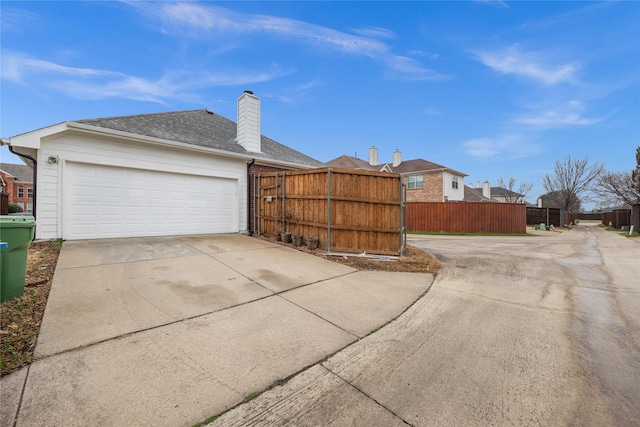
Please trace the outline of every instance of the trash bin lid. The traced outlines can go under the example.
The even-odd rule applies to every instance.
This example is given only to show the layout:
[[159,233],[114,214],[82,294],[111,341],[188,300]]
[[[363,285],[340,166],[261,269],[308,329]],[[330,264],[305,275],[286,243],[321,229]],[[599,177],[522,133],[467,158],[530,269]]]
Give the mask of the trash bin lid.
[[0,242],[0,249],[4,249],[8,247],[8,243],[6,242]]
[[0,218],[0,228],[9,228],[20,227],[35,226],[35,218],[32,216],[12,216],[2,215]]

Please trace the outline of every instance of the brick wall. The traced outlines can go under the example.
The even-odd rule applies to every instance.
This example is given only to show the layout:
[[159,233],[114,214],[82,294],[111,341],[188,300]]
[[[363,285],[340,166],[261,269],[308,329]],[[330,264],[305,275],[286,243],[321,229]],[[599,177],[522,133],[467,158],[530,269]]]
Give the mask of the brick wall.
[[[4,173],[0,172],[7,185],[5,191],[8,195],[8,202],[19,204],[25,212],[28,211],[29,204],[33,204],[33,198],[29,196],[33,193],[29,193],[33,191],[33,183],[29,182],[18,181],[12,176],[8,176]],[[19,188],[22,188],[22,197],[19,197]]]
[[[434,173],[423,173],[423,189],[407,189],[407,202],[443,202],[443,181],[442,172],[438,172]],[[403,183],[406,185],[408,181],[408,175],[403,175]]]

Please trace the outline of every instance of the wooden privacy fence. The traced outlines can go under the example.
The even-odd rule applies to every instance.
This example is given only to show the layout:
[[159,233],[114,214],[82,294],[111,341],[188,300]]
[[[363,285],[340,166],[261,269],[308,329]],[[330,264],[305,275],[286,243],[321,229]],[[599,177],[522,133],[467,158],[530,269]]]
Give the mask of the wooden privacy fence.
[[571,221],[571,219],[565,217],[566,212],[558,208],[549,208],[527,207],[526,210],[526,224],[538,224],[543,223],[546,225],[553,225],[556,227],[563,227],[566,223]]
[[475,233],[480,232],[503,233],[526,233],[526,204],[506,203],[445,202],[418,202],[407,204],[406,211],[406,230],[411,231],[442,232],[453,233]]
[[267,173],[254,176],[255,212],[254,222],[257,226],[256,233],[271,237],[275,231],[286,231],[303,236],[304,240],[313,236],[318,237],[318,247],[327,251],[401,255],[403,248],[403,227],[402,182],[398,174],[329,168]]
[[7,215],[8,213],[8,193],[1,192],[0,195],[0,215]]
[[602,214],[602,224],[607,225],[607,226],[611,223],[613,228],[618,229],[622,228],[624,226],[630,226],[631,222],[631,210],[627,209],[616,209],[611,212],[607,212]]

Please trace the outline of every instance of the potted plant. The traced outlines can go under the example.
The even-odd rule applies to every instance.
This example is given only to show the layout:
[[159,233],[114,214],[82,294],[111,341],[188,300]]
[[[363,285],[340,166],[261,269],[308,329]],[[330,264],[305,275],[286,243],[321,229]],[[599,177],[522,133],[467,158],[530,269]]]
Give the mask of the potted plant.
[[301,246],[302,244],[302,236],[299,232],[299,216],[297,208],[295,214],[293,218],[295,225],[295,233],[291,235],[292,242],[294,246]]
[[273,235],[274,240],[276,241],[280,241],[281,239],[281,231],[279,226],[279,222],[276,216],[275,225],[275,229]]
[[291,215],[287,214],[285,220],[284,218],[283,226],[283,230],[281,234],[281,240],[285,243],[291,243],[291,233],[289,230],[289,226],[291,219]]
[[312,232],[309,236],[308,235],[306,240],[307,242],[307,248],[310,250],[314,250],[318,248],[318,239],[315,235],[315,232],[316,226],[314,221]]

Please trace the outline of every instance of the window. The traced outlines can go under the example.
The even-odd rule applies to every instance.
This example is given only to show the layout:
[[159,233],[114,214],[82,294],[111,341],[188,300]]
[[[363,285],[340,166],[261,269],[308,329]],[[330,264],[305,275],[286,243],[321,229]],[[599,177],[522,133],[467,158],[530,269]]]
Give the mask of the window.
[[28,199],[32,199],[33,197],[33,189],[32,187],[28,187],[27,190],[27,197]]
[[27,212],[31,213],[33,210],[33,203],[27,203],[26,209],[26,213]]
[[24,188],[22,187],[18,187],[17,193],[17,197],[19,198],[23,198],[24,196]]
[[458,189],[458,176],[454,176],[456,175],[452,176],[452,188],[454,189]]
[[408,189],[416,189],[423,188],[423,175],[409,175],[408,178]]

